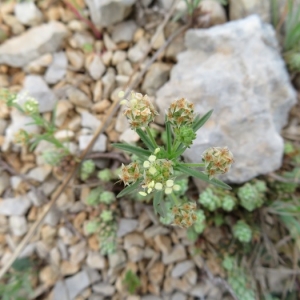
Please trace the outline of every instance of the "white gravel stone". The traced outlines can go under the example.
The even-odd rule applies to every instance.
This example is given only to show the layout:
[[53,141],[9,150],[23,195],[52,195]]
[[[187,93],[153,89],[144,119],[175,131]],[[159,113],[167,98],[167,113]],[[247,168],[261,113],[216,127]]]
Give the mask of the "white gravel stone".
[[23,236],[27,231],[27,222],[25,217],[23,216],[11,216],[9,219],[9,225],[11,232],[12,230],[13,235],[18,236]]
[[44,182],[46,179],[50,174],[52,170],[52,167],[48,165],[43,165],[30,170],[28,174],[27,175],[29,178],[35,180],[39,182]]
[[28,30],[19,36],[13,37],[4,42],[0,47],[0,64],[4,64],[15,67],[23,67],[31,61],[39,57],[44,54],[54,52],[59,49],[63,40],[67,34],[67,29],[62,23],[54,21],[49,22],[49,23],[34,27]]
[[137,28],[137,26],[135,22],[131,20],[129,21],[121,22],[113,27],[112,35],[112,39],[115,43],[124,42],[131,42],[133,39],[134,34]]
[[25,195],[13,198],[7,198],[1,201],[0,204],[0,215],[11,216],[20,216],[25,215],[28,210],[31,206],[31,202],[29,198]]
[[194,265],[193,261],[189,260],[188,260],[176,264],[176,265],[173,269],[171,273],[171,276],[175,278],[179,278],[180,277],[186,273],[194,267]]
[[15,15],[19,22],[25,25],[29,25],[33,26],[36,25],[42,21],[42,14],[38,7],[37,7],[33,1],[28,1],[24,2],[17,2],[14,8]]
[[49,84],[54,84],[63,79],[66,74],[68,61],[65,52],[58,52],[53,55],[53,60],[49,67],[48,68],[45,74],[45,81]]
[[136,230],[138,226],[138,221],[134,219],[127,219],[121,218],[119,222],[117,234],[118,237],[122,237],[129,233],[130,233]]
[[[105,152],[107,148],[107,137],[103,134],[101,134],[96,141],[92,149],[93,152]],[[79,148],[82,152],[85,149],[92,139],[94,137],[91,135],[81,135],[79,138]]]

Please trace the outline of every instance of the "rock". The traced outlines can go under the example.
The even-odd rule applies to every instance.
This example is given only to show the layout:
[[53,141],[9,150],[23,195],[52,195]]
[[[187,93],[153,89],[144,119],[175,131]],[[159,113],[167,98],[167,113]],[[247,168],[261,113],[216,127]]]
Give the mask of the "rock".
[[[122,62],[126,60],[127,54],[125,51],[117,50],[119,51],[115,51],[112,57],[112,64],[115,66]],[[118,73],[119,74],[120,74],[119,70]]]
[[73,106],[70,101],[66,100],[59,100],[56,107],[56,112],[55,125],[59,127],[62,126],[66,119],[69,111],[71,110]]
[[9,219],[9,225],[11,232],[12,230],[13,235],[18,236],[23,236],[27,231],[27,222],[25,217],[23,216],[11,216]]
[[187,295],[184,294],[180,292],[176,292],[176,293],[172,295],[171,300],[186,300],[188,299]]
[[1,233],[6,233],[8,229],[8,220],[4,215],[0,215],[0,233],[3,234]]
[[171,241],[170,237],[163,235],[158,235],[154,237],[154,241],[156,244],[156,245],[160,251],[166,254],[170,253],[171,249],[172,249],[171,245]]
[[125,264],[126,260],[126,256],[124,252],[125,251],[119,250],[114,253],[109,255],[109,264],[110,268],[115,269],[121,267]]
[[19,36],[14,37],[7,40],[0,46],[0,64],[4,64],[15,67],[23,67],[31,61],[39,57],[44,54],[49,53],[55,52],[59,49],[64,38],[67,34],[67,30],[65,26],[61,23],[54,21],[45,24],[34,27]]
[[105,65],[103,63],[101,58],[99,54],[90,54],[86,59],[85,66],[91,77],[95,80],[97,80],[101,78],[104,73],[106,69]]
[[137,28],[137,26],[135,22],[131,20],[129,21],[121,22],[113,27],[112,35],[112,39],[115,43],[124,42],[131,42],[133,39],[134,34]]
[[148,51],[150,46],[148,41],[147,39],[143,37],[131,48],[128,51],[128,57],[131,62],[136,63],[140,61],[146,54]]
[[[201,128],[201,133],[184,155],[186,160],[192,162],[200,162],[199,154],[211,146],[228,146],[234,155],[235,162],[230,172],[221,178],[230,182],[241,183],[261,174],[266,174],[280,167],[283,153],[283,142],[279,133],[282,127],[286,124],[289,110],[295,102],[295,92],[292,87],[278,48],[274,30],[268,25],[262,24],[258,16],[252,16],[242,20],[233,22],[203,30],[188,30],[185,41],[188,50],[178,55],[178,64],[172,69],[170,81],[163,86],[157,93],[156,102],[161,112],[165,111],[174,100],[184,97],[195,104],[196,111],[202,115],[213,108],[215,112],[205,126]],[[242,41],[251,39],[251,45],[246,44]]]
[[142,235],[139,233],[129,233],[131,234],[127,234],[124,238],[124,249],[129,249],[133,246],[139,246],[143,248],[145,244],[145,240],[144,240]]
[[109,99],[111,94],[115,87],[115,70],[112,68],[108,68],[107,72],[106,73],[103,77],[102,79],[103,89],[103,93],[102,98],[105,99]]
[[175,264],[177,265],[172,269],[171,276],[175,278],[179,278],[180,277],[186,273],[191,269],[195,266],[194,265],[193,261],[189,260]]
[[6,120],[2,119],[0,119],[0,135],[4,135],[2,134],[4,133],[8,123]]
[[198,17],[197,21],[201,24],[206,27],[209,27],[220,24],[223,24],[227,22],[226,12],[224,8],[221,3],[218,2],[213,0],[204,0],[200,2],[199,7],[204,13]]
[[31,206],[31,202],[27,196],[18,196],[20,197],[10,198],[4,199],[4,200],[0,202],[0,215],[11,216],[21,216],[25,215],[28,210]]
[[164,264],[167,265],[176,262],[186,259],[187,255],[184,246],[180,245],[176,245],[169,254],[164,253],[163,255],[163,259],[162,259]]
[[40,281],[46,285],[46,286],[50,286],[54,285],[59,276],[58,270],[52,266],[49,265],[45,267],[39,272],[39,277]]
[[73,263],[69,261],[62,261],[62,263],[60,265],[60,270],[62,274],[62,275],[66,276],[75,274],[76,273],[77,273],[80,268],[80,265],[76,263]]
[[68,65],[67,58],[65,52],[58,52],[53,55],[53,60],[51,64],[48,68],[45,74],[45,81],[49,84],[54,84],[63,79],[66,73],[67,69],[67,63]]
[[90,11],[91,18],[93,23],[101,27],[106,27],[112,25],[125,19],[130,13],[132,7],[136,0],[86,0],[86,2]]
[[244,18],[250,15],[255,14],[259,15],[264,22],[270,22],[271,20],[271,2],[267,0],[229,0],[229,14],[230,20],[235,20]]
[[99,252],[89,251],[87,259],[87,265],[92,268],[101,270],[105,269],[106,265],[106,261],[105,259]]
[[[9,175],[5,172],[0,172],[0,197],[6,189],[10,186],[10,179]],[[0,212],[1,210],[1,209],[0,207]],[[1,203],[0,206],[1,207]]]
[[60,280],[61,281],[57,281],[54,287],[53,292],[53,300],[56,300],[69,299],[69,297],[68,293],[67,288],[64,281]]
[[164,31],[159,31],[158,34],[154,34],[151,39],[151,45],[153,49],[157,50],[161,47],[162,47],[165,42],[165,38]]
[[44,182],[46,178],[50,175],[52,168],[51,166],[47,165],[42,165],[44,166],[37,167],[33,169],[30,170],[28,174],[27,173],[28,178],[35,180],[39,182]]
[[67,96],[71,103],[75,104],[77,106],[85,108],[88,108],[92,106],[92,102],[87,95],[80,90],[74,87],[69,86],[66,92]]
[[25,25],[29,25],[34,26],[41,22],[43,17],[41,12],[34,2],[31,1],[27,2],[17,2],[14,8],[15,15],[19,22]]
[[146,296],[142,296],[141,300],[161,300],[163,299],[157,296],[151,295],[144,295]]
[[48,54],[45,54],[32,61],[23,68],[23,70],[27,73],[33,73],[40,74],[44,72],[44,69],[50,65],[53,59],[53,57],[51,54],[47,53]]
[[121,142],[130,143],[128,144],[133,144],[140,140],[140,138],[138,134],[133,130],[129,128],[128,128],[120,135],[119,140]]
[[115,292],[115,287],[112,285],[111,284],[102,282],[92,286],[93,292],[95,292],[101,294],[105,296],[112,296]]
[[167,64],[159,62],[156,62],[151,65],[145,76],[142,87],[142,91],[151,96],[155,94],[158,89],[168,80],[170,69],[171,71],[171,66]]
[[83,270],[75,275],[66,279],[65,282],[69,297],[69,299],[73,299],[83,291],[90,285],[90,279],[86,270]]
[[162,235],[167,234],[170,232],[169,229],[163,226],[159,225],[154,225],[148,228],[144,231],[144,236],[148,239],[152,238],[158,235]]
[[101,113],[105,112],[105,110],[109,108],[111,104],[111,102],[109,100],[105,99],[104,100],[97,102],[93,107],[93,111],[97,113]]
[[127,219],[121,218],[119,222],[117,234],[118,237],[122,237],[129,233],[130,233],[136,230],[138,225],[138,221],[134,219]]
[[150,267],[149,274],[149,280],[155,285],[160,285],[164,277],[165,265],[160,262],[155,262],[151,268]]
[[93,115],[86,111],[85,111],[81,113],[81,127],[89,128],[90,129],[94,131],[96,131],[99,126],[101,125],[101,121],[98,119]]
[[123,75],[130,76],[133,74],[133,69],[131,64],[128,60],[124,60],[124,61],[118,63],[117,66],[117,70],[119,75]]
[[50,225],[50,226],[54,227],[59,223],[61,215],[61,211],[57,209],[57,207],[55,206],[51,208],[51,209],[46,216],[44,220],[44,224]]
[[129,261],[132,262],[137,262],[141,261],[144,257],[144,250],[141,248],[137,246],[133,246],[127,250],[128,258]]
[[[96,141],[92,149],[93,152],[105,152],[107,147],[107,137],[103,134],[101,134]],[[79,138],[79,148],[81,151],[85,150],[88,145],[92,139],[94,137],[91,135],[81,135]]]
[[77,244],[72,246],[69,248],[70,256],[70,262],[75,263],[79,263],[85,258],[87,254],[86,249],[86,243],[87,242],[83,241]]
[[[46,112],[52,112],[55,106],[57,100],[55,95],[48,86],[42,77],[37,75],[27,75],[24,80],[24,84],[23,89],[21,93],[28,93],[30,97],[34,98],[38,101],[39,105],[39,110],[41,113]],[[20,99],[19,103],[22,104],[22,102],[26,101],[26,97],[22,97],[22,94],[18,94]]]
[[79,70],[84,66],[84,54],[80,51],[75,50],[71,49],[67,49],[66,52],[67,57],[73,68],[78,71]]

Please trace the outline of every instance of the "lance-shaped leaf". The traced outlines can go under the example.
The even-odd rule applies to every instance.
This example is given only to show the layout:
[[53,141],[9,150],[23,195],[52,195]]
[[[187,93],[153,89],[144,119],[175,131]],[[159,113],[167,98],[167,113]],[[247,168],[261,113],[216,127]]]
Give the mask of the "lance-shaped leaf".
[[162,207],[161,206],[163,198],[163,191],[156,191],[155,193],[154,191],[154,196],[153,203],[154,211],[157,215],[158,214],[162,215],[163,213]]
[[142,181],[142,179],[139,179],[139,180],[123,189],[117,196],[117,198],[119,198],[123,196],[132,192],[137,189]]
[[197,132],[206,122],[210,117],[213,111],[214,110],[210,110],[210,111],[205,114],[205,115],[200,118],[198,117],[200,116],[197,116],[193,124],[193,128],[194,132]]
[[113,147],[120,149],[124,151],[129,152],[138,156],[139,157],[143,158],[148,157],[151,155],[151,152],[147,150],[140,147],[137,147],[132,145],[120,143],[115,143],[114,142]]
[[168,154],[170,154],[172,150],[172,135],[170,122],[166,122],[165,124],[166,124],[167,141],[167,150]]
[[209,179],[208,175],[194,169],[184,166],[184,164],[178,164],[174,169],[178,171],[180,171],[186,174],[197,178],[214,185],[218,187],[219,187],[230,190],[231,188],[230,186],[223,182],[217,179],[213,178],[214,179]]
[[141,139],[149,150],[153,152],[155,150],[156,146],[152,144],[151,140],[149,138],[146,134],[142,129],[138,128],[139,129],[136,129],[137,134],[139,135]]

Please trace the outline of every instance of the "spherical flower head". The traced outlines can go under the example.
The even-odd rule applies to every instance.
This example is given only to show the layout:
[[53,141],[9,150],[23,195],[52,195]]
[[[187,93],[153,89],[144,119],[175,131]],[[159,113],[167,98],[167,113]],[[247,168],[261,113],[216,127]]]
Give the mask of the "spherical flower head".
[[126,106],[123,113],[127,118],[130,124],[131,129],[135,130],[139,128],[146,127],[153,121],[155,117],[158,113],[153,105],[149,99],[147,95],[143,95],[139,93],[131,92],[131,98],[127,100],[127,99],[121,101],[122,104]]
[[23,145],[27,145],[32,137],[33,136],[26,131],[27,130],[21,129],[16,133],[15,132],[14,138],[14,142],[17,144]]
[[135,183],[141,176],[141,174],[139,168],[139,164],[136,162],[134,162],[126,166],[123,163],[121,169],[121,174],[119,175],[120,179],[124,182],[125,185],[129,185],[131,183]]
[[233,155],[229,150],[227,147],[211,147],[203,152],[202,157],[202,159],[205,164],[206,172],[211,180],[215,175],[220,174],[224,174],[228,172],[234,160],[233,159]]
[[24,110],[26,114],[33,115],[39,113],[39,105],[37,100],[31,97],[28,97],[23,106]]
[[188,202],[183,204],[172,206],[171,211],[174,217],[174,220],[173,225],[175,225],[179,226],[183,228],[188,228],[192,226],[197,220],[197,216],[195,211],[196,209],[196,204],[193,202]]
[[244,222],[245,221],[240,220],[234,225],[233,229],[233,233],[234,237],[238,239],[240,242],[247,243],[251,241],[252,237],[252,231],[249,225]]
[[171,124],[177,128],[180,128],[181,126],[188,125],[192,125],[193,122],[195,117],[194,110],[194,104],[188,101],[184,98],[181,98],[171,104],[166,114],[167,118],[167,119]]

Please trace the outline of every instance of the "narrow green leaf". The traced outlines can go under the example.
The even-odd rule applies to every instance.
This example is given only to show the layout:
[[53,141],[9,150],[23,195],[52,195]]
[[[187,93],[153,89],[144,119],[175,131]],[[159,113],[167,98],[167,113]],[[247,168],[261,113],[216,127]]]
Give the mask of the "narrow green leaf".
[[230,186],[223,182],[217,179],[213,178],[214,179],[209,179],[208,175],[205,174],[199,171],[192,169],[181,164],[180,164],[175,167],[175,170],[177,170],[189,175],[197,178],[214,185],[222,188],[230,190],[231,188]]
[[167,142],[167,150],[168,154],[171,154],[172,146],[172,134],[171,129],[170,122],[166,122],[165,124],[166,124]]
[[163,211],[162,211],[161,207],[163,196],[163,191],[158,191],[154,192],[154,194],[153,205],[155,214],[159,214],[162,215]]
[[213,110],[211,110],[208,112],[203,116],[199,119],[199,117],[197,118],[196,119],[193,125],[193,129],[195,133],[196,132],[205,124],[212,114],[213,112]]
[[154,146],[149,138],[142,129],[138,128],[136,131],[138,135],[139,135],[141,139],[149,150],[153,152],[155,149],[155,144]]
[[142,148],[127,144],[117,143],[112,144],[113,147],[120,149],[124,151],[129,152],[138,156],[142,156],[142,158],[147,157],[151,155],[151,152],[148,150]]
[[119,198],[127,194],[132,192],[138,188],[142,180],[142,179],[139,180],[135,182],[135,183],[128,186],[121,191],[117,196],[117,198]]

